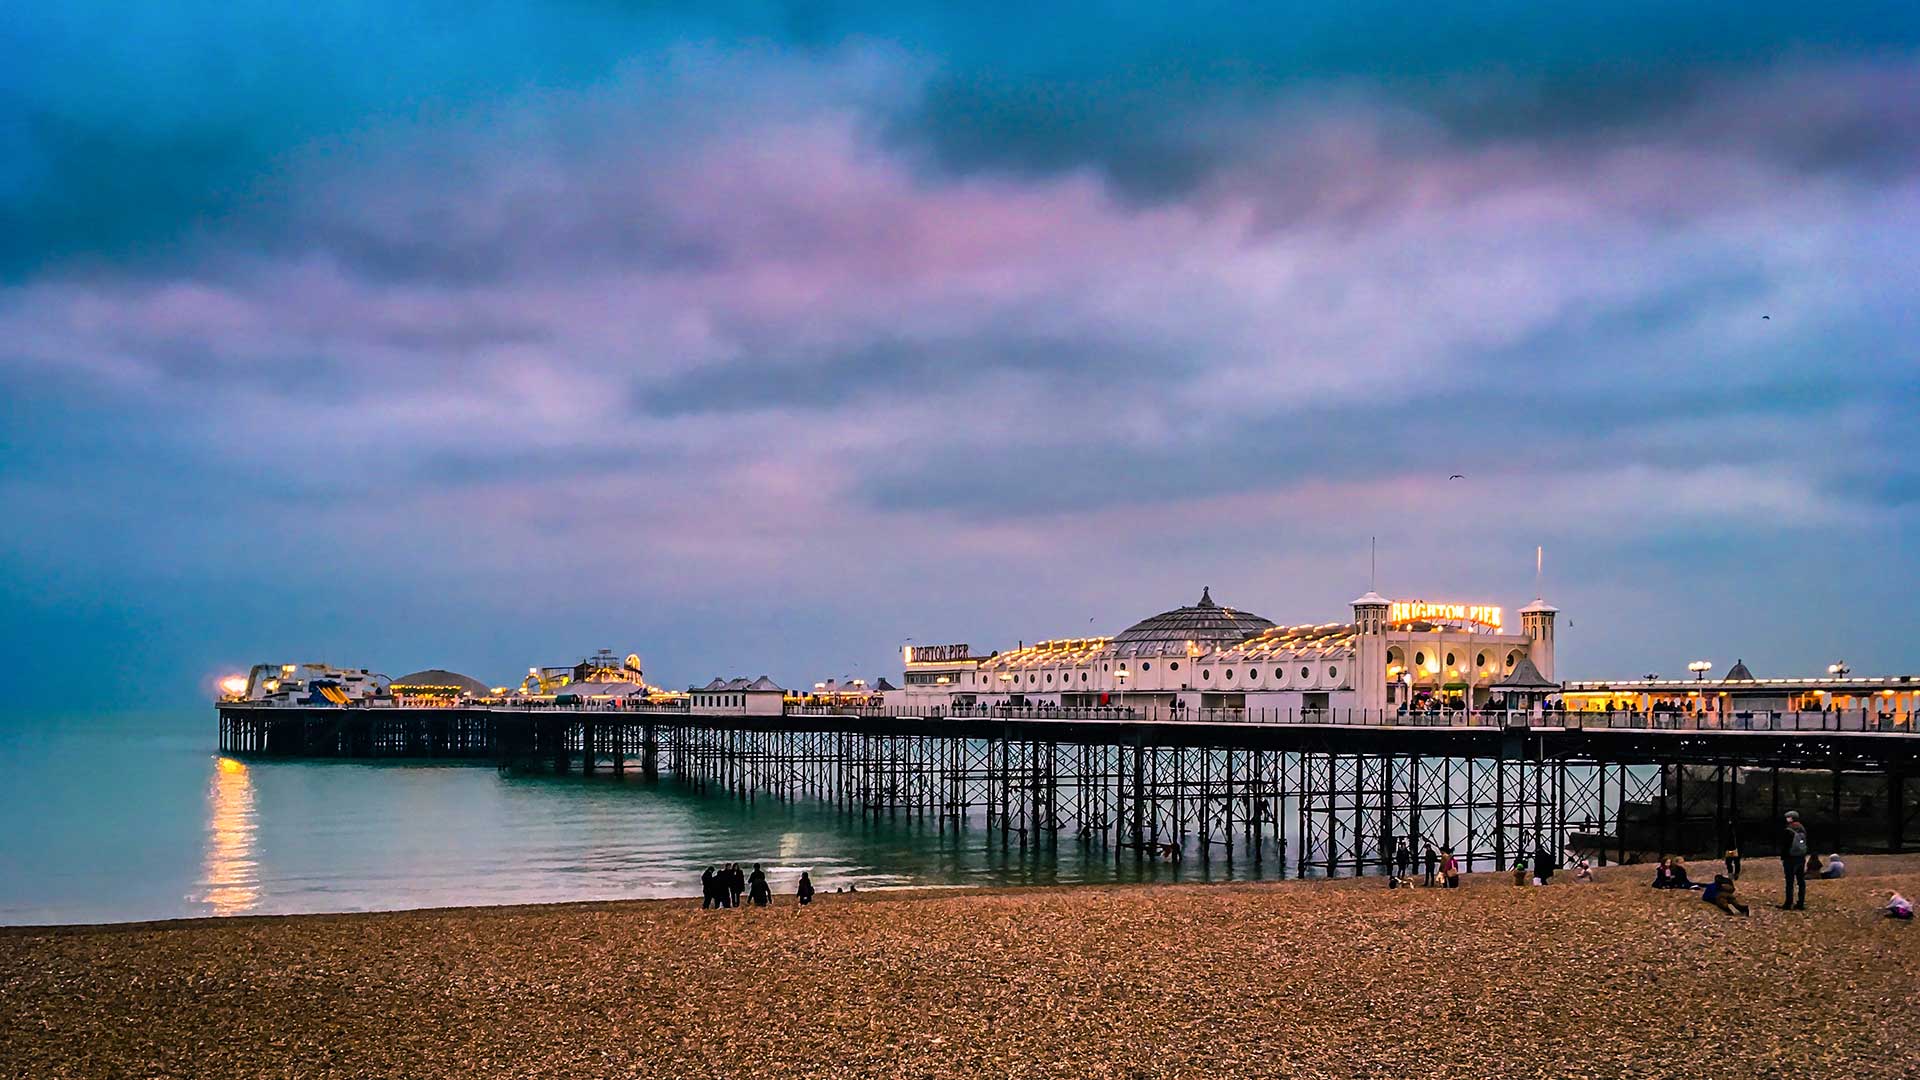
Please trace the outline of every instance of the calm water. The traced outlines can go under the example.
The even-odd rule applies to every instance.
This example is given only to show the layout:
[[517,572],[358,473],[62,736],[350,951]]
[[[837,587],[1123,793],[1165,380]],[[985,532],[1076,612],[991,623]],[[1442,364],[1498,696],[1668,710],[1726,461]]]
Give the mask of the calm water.
[[700,795],[674,783],[501,776],[491,767],[398,764],[239,762],[216,757],[216,720],[211,711],[155,717],[51,720],[0,719],[0,924],[98,922],[212,915],[340,911],[640,897],[699,896],[699,870],[717,861],[762,862],[778,891],[788,891],[804,868],[825,891],[853,883],[861,888],[1271,876],[1278,870],[1272,851],[1259,867],[1243,855],[1230,870],[1221,861],[1142,866],[1066,839],[1042,853],[1002,852],[977,824],[957,837],[917,823],[874,823],[815,802],[743,804],[719,794]]

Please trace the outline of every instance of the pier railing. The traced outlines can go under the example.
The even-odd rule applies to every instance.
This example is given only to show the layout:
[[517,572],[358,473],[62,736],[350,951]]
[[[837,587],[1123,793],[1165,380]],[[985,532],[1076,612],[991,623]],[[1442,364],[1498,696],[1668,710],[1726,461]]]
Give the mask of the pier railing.
[[[1001,719],[1030,721],[1290,725],[1390,728],[1472,728],[1702,732],[1843,733],[1915,734],[1912,716],[1867,709],[1788,712],[1778,711],[1679,713],[1673,712],[1520,710],[1394,710],[1124,706],[1019,706],[985,705],[939,707],[789,704],[781,715],[819,717]],[[715,710],[692,711],[684,704],[633,704],[616,701],[557,704],[541,701],[463,705],[469,711],[588,713],[666,719],[725,720],[744,717],[744,713]],[[347,706],[355,711],[388,711],[377,706]],[[270,713],[277,707],[258,704],[252,707]],[[249,707],[246,703],[224,703],[223,708]]]

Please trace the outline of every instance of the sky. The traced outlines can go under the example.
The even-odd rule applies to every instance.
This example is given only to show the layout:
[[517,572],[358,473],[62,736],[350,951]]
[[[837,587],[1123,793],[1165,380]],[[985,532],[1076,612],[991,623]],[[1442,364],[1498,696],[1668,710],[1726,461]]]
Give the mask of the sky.
[[1110,633],[1201,593],[1282,622],[1332,622],[1370,582],[1392,597],[1521,605],[1538,592],[1561,608],[1560,677],[1627,677],[1743,658],[1757,674],[1920,672],[1920,450],[1920,20],[1909,3],[1609,4],[1583,12],[1498,0],[1427,12],[1384,3],[1136,6],[547,2],[125,5],[13,5],[0,19],[0,644],[14,678],[5,708],[49,708],[87,673],[99,708],[200,703],[218,676],[253,663],[314,660],[397,673],[439,665],[498,682],[605,647],[642,653],[653,681],[682,686],[718,675],[897,676],[900,643],[970,642],[981,651],[1049,637]]

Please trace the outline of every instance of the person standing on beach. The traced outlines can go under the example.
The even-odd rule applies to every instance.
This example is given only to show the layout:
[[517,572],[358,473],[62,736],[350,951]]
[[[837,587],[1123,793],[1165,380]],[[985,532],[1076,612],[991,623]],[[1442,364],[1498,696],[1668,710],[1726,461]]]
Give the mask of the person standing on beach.
[[716,869],[710,865],[703,873],[701,877],[703,892],[702,910],[705,910],[720,906],[718,894],[716,887]]
[[770,901],[770,891],[766,877],[760,865],[755,863],[749,879],[750,887],[750,899],[755,906],[766,907]]
[[1398,872],[1397,876],[1403,880],[1408,878],[1412,862],[1412,854],[1406,839],[1402,837],[1397,841],[1394,859]]
[[738,863],[734,863],[729,866],[727,887],[730,897],[730,906],[737,908],[741,906],[741,898],[746,889],[746,881],[745,876]]
[[1446,849],[1443,853],[1443,858],[1441,864],[1441,873],[1445,880],[1445,887],[1451,889],[1460,888],[1460,873],[1459,864],[1451,849]]
[[808,872],[803,871],[800,877],[797,891],[798,901],[803,906],[810,905],[815,891]]
[[1435,887],[1436,881],[1437,853],[1431,842],[1427,840],[1424,844],[1423,857],[1424,863],[1425,885],[1429,887]]
[[[1806,878],[1806,864],[1810,851],[1805,829],[1796,810],[1785,814],[1786,825],[1781,837],[1781,858],[1785,883],[1785,894],[1780,910],[1805,910]],[[1799,896],[1796,901],[1796,882]]]

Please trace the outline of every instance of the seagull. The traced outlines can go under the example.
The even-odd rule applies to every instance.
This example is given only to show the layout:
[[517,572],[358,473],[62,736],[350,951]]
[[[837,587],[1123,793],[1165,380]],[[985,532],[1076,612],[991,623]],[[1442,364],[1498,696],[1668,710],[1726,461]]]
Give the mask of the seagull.
[[1770,315],[1763,314],[1761,319],[1770,321]]
[[1464,479],[1466,475],[1462,474],[1451,474],[1448,479],[1453,480]]

